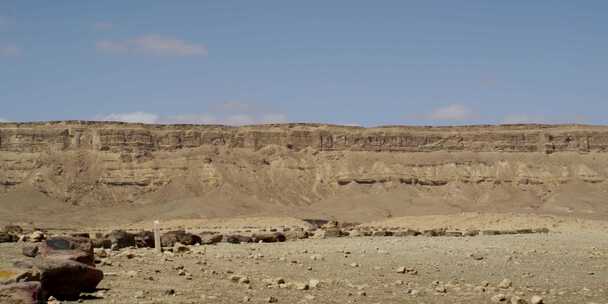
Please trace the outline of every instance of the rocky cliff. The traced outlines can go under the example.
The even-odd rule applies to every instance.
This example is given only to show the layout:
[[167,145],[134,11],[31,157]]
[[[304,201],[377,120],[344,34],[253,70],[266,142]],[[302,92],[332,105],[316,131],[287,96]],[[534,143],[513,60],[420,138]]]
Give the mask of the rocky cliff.
[[288,124],[238,127],[187,125],[154,125],[70,121],[41,123],[0,123],[0,203],[9,204],[9,198],[21,193],[40,193],[50,199],[77,206],[143,206],[151,204],[175,204],[174,212],[182,208],[195,215],[227,215],[274,211],[286,213],[295,211],[358,218],[362,215],[387,216],[421,213],[471,211],[479,210],[506,211],[517,210],[583,214],[604,217],[608,208],[603,202],[608,186],[605,181],[608,173],[608,127],[576,125],[521,125],[442,127],[410,127],[394,126],[367,128],[312,124]]

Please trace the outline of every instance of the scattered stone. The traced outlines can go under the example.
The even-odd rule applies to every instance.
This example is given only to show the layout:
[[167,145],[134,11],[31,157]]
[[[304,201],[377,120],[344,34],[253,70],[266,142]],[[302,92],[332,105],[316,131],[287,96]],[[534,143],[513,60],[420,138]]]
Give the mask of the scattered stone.
[[173,247],[173,252],[176,253],[184,253],[190,251],[190,248],[187,246],[178,242],[176,242]]
[[512,285],[512,281],[508,279],[504,278],[498,285],[498,287],[502,289],[507,289],[511,287]]
[[319,287],[320,285],[320,281],[316,279],[310,279],[308,284],[310,288],[313,288],[314,289]]
[[307,290],[309,289],[309,285],[306,283],[305,283],[298,282],[294,283],[294,288],[297,290]]
[[469,255],[472,259],[479,261],[484,259],[484,256],[480,254],[476,253],[473,253]]
[[176,293],[174,289],[168,289],[164,291],[163,290],[163,295],[168,296],[174,296]]
[[527,302],[522,298],[516,295],[513,295],[510,300],[511,304],[526,304]]
[[22,249],[22,254],[28,257],[35,257],[38,253],[39,248],[37,247],[39,246],[35,245],[29,244],[31,245],[25,245]]
[[268,303],[277,303],[278,301],[279,300],[275,297],[272,296],[265,299],[267,300],[264,300]]
[[46,235],[41,231],[37,230],[35,230],[28,237],[30,242],[39,242],[45,239],[46,239]]
[[544,302],[543,298],[541,296],[535,295],[531,297],[530,303],[533,304],[543,304]]
[[491,297],[491,301],[495,303],[504,302],[507,300],[506,296],[503,294],[497,294]]

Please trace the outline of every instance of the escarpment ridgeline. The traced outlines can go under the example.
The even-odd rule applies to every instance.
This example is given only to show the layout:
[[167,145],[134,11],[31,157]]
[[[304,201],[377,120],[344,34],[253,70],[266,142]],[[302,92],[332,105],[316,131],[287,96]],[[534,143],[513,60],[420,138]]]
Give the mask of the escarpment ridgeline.
[[270,145],[278,145],[297,150],[311,148],[323,151],[385,151],[422,152],[445,151],[498,152],[561,152],[570,151],[589,152],[593,151],[602,152],[608,151],[608,127],[576,125],[520,125],[441,127],[416,127],[394,126],[368,128],[315,124],[286,124],[232,127],[216,125],[153,125],[101,122],[68,121],[41,123],[0,123],[0,151],[19,152],[35,152],[77,150],[89,150],[119,152],[148,151],[167,151],[205,146],[222,146],[257,150]]
[[256,214],[318,216],[363,220],[390,216],[478,211],[533,212],[573,214],[600,218],[608,214],[608,204],[604,203],[608,187],[608,127],[579,125],[527,125],[428,127],[392,126],[369,128],[316,124],[282,124],[234,127],[211,125],[153,125],[101,122],[67,121],[39,123],[0,123],[0,204],[11,207],[0,210],[0,218],[14,216],[15,211],[29,204],[17,203],[21,197],[39,207],[50,201],[75,208],[79,206],[127,210],[148,208],[137,217],[153,216],[154,212],[178,216],[227,216]]

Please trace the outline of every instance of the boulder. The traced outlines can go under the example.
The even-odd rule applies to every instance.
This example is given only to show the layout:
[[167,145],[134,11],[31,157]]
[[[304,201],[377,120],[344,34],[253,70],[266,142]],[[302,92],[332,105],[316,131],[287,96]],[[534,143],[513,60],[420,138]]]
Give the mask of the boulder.
[[253,234],[253,241],[256,242],[270,243],[277,242],[282,242],[286,241],[286,238],[284,234],[277,232],[275,233],[257,234]]
[[232,243],[232,244],[249,243],[253,241],[253,239],[252,238],[248,236],[238,235],[224,235],[223,238],[223,242]]
[[84,238],[79,238],[64,236],[59,237],[53,237],[46,240],[38,245],[38,255],[45,258],[58,258],[76,261],[89,265],[94,265],[94,256],[93,245],[90,239]]
[[163,247],[173,247],[177,241],[185,245],[193,245],[202,243],[202,238],[197,235],[185,232],[184,230],[179,230],[175,231],[171,231],[161,235],[161,243]]
[[484,230],[480,233],[482,233],[482,235],[499,235],[502,233],[498,230]]
[[4,304],[30,304],[47,303],[46,298],[43,298],[42,294],[41,283],[39,282],[25,282],[21,283],[18,283],[0,286],[0,302]]
[[2,231],[1,233],[0,231],[0,243],[6,243],[17,242],[18,238],[17,236],[11,233]]
[[476,236],[480,234],[479,230],[468,230],[464,232],[464,236]]
[[16,225],[6,225],[3,230],[3,231],[11,234],[18,235],[23,234],[23,230],[20,226]]
[[447,236],[454,237],[462,237],[463,235],[463,233],[459,231],[448,231],[444,234]]
[[154,233],[150,231],[143,231],[136,233],[134,236],[135,242],[135,246],[141,248],[147,247],[148,248],[153,248],[155,247],[154,238]]
[[34,230],[28,237],[28,238],[30,242],[40,242],[46,239],[46,234],[45,236],[44,232],[38,230]]
[[94,238],[96,239],[91,239],[92,244],[94,248],[98,248],[111,249],[112,245],[112,241],[110,239],[102,238]]
[[204,234],[201,238],[201,244],[204,245],[209,245],[218,243],[222,241],[223,239],[223,235],[221,234]]
[[27,244],[29,245],[25,245],[22,249],[22,254],[28,257],[35,257],[38,253],[39,248],[37,245],[33,244]]
[[435,237],[438,236],[444,236],[446,232],[446,230],[441,228],[440,229],[436,229],[424,230],[422,234],[425,236]]
[[115,230],[113,231],[104,237],[110,240],[113,247],[117,248],[117,249],[130,247],[135,246],[135,237],[134,235],[123,230]]
[[58,258],[36,258],[34,261],[34,268],[40,275],[40,282],[42,286],[42,290],[45,297],[53,296],[59,300],[77,300],[81,292],[94,292],[98,284],[103,278],[103,272],[93,267],[76,261]]
[[308,232],[301,230],[292,230],[284,232],[284,234],[287,240],[292,240],[305,239],[309,237],[309,236]]
[[74,233],[70,234],[70,236],[75,237],[81,238],[85,238],[90,239],[90,234],[88,233],[84,233],[84,232],[82,233]]
[[[379,237],[385,236],[389,236],[389,232],[390,231],[382,230],[372,231],[372,236]],[[390,233],[391,236],[393,234],[391,233]]]

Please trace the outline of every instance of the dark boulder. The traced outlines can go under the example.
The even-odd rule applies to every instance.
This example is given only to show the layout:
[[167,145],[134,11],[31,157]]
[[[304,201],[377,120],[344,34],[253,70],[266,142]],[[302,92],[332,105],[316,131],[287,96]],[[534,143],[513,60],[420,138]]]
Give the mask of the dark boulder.
[[24,282],[22,283],[17,283],[1,286],[0,284],[0,303],[7,304],[30,304],[47,303],[46,299],[42,295],[41,282]]
[[463,235],[463,233],[459,231],[448,231],[444,234],[447,236],[454,237],[462,237]]
[[482,233],[484,235],[500,235],[501,233],[500,231],[496,230],[483,230]]
[[3,231],[11,234],[18,235],[23,234],[23,228],[17,225],[6,225],[3,230]]
[[248,236],[238,235],[225,235],[223,238],[223,242],[232,243],[232,244],[249,243],[253,241],[253,239],[252,238]]
[[114,247],[118,249],[130,247],[135,246],[135,238],[134,234],[129,233],[123,230],[115,230],[105,236],[105,238],[109,239],[111,241],[112,247]]
[[143,248],[145,247],[150,248],[154,248],[155,246],[154,237],[154,233],[150,231],[143,231],[136,233],[134,236],[135,242],[135,246],[139,248]]
[[253,234],[252,238],[254,242],[272,243],[277,242],[282,242],[286,241],[286,238],[284,234],[277,232],[276,233],[258,234]]
[[479,235],[480,231],[478,230],[468,230],[464,232],[464,236],[475,236]]
[[93,245],[90,239],[64,236],[59,237],[53,237],[41,242],[38,246],[38,255],[45,258],[58,258],[76,261],[89,265],[94,265],[94,258]]
[[23,247],[22,250],[23,255],[27,256],[28,257],[34,257],[38,254],[38,250],[39,250],[38,246],[34,244],[28,244]]
[[446,230],[444,229],[431,229],[429,230],[424,230],[422,234],[425,236],[433,237],[440,236],[445,236]]
[[66,300],[70,301],[77,300],[81,292],[94,292],[98,284],[103,278],[103,272],[91,266],[71,260],[56,258],[36,258],[34,262],[34,269],[38,271],[40,275],[40,282],[42,285],[42,290],[45,297],[53,296],[61,301]]
[[536,233],[549,233],[549,229],[547,228],[537,228],[533,230],[535,234]]
[[95,239],[91,239],[91,241],[93,245],[94,248],[98,248],[111,249],[112,245],[112,241],[110,239],[104,238],[97,238]]
[[90,234],[88,233],[73,233],[69,235],[73,237],[85,238],[90,239]]
[[0,243],[8,243],[17,242],[18,238],[17,236],[11,233],[2,231],[1,233],[0,231]]
[[204,245],[209,245],[218,243],[222,241],[223,239],[223,235],[221,234],[203,234],[201,237],[201,244]]
[[193,245],[202,243],[202,238],[197,235],[185,232],[184,230],[179,230],[175,231],[171,231],[161,235],[161,243],[163,247],[172,247],[178,242],[185,245]]

